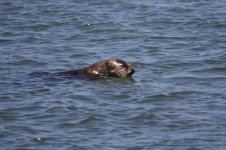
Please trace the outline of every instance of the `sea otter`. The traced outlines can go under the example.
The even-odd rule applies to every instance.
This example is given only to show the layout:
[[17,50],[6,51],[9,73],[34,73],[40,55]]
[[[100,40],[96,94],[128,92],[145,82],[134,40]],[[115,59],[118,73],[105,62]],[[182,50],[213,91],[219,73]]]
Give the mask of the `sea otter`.
[[[131,77],[135,71],[131,65],[124,61],[119,59],[110,59],[106,60],[97,62],[90,66],[84,68],[73,70],[66,71],[62,72],[58,72],[50,75],[68,77],[87,78],[112,77],[118,78],[122,78]],[[33,75],[38,76],[42,75],[40,74],[49,75],[49,73],[43,72],[35,72],[37,73],[33,73]]]

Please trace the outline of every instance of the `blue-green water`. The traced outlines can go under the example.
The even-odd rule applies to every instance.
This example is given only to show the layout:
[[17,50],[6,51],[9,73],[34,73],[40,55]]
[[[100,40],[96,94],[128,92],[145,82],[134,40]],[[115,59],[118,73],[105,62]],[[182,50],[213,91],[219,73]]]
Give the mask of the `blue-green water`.
[[[226,149],[226,0],[220,0],[151,0],[119,0],[111,1],[97,0],[93,1],[71,0],[58,1],[50,0],[41,1],[21,0],[0,0],[0,141],[1,149],[67,149],[71,150],[78,149],[127,149],[131,150],[144,149],[187,149],[192,150],[205,149]],[[133,81],[125,79],[108,79],[91,81],[75,79],[32,78],[28,74],[37,71],[44,71],[53,72],[79,68],[87,66],[99,60],[108,58],[120,58],[127,61],[133,65],[136,71],[133,77]]]

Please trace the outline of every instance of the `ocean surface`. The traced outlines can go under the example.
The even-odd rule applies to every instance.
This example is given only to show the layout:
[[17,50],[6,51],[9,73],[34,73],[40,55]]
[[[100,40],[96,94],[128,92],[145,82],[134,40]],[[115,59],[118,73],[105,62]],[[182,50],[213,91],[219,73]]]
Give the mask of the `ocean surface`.
[[[226,0],[111,0],[41,0],[37,1],[31,0],[0,0],[0,145],[2,150],[52,150],[170,150],[226,150]],[[120,58],[132,64],[136,71],[132,79],[119,79],[109,78],[98,80],[86,80],[61,78],[33,77],[28,74],[37,71],[55,72],[86,67],[96,62],[109,58]]]

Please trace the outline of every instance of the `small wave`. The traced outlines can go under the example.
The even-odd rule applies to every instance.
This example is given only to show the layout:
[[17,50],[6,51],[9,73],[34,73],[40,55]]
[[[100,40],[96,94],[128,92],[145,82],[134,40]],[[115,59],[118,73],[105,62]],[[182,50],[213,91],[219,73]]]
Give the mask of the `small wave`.
[[185,97],[189,97],[193,95],[204,94],[206,93],[195,91],[178,91],[176,92],[162,93],[156,94],[149,96],[143,98],[140,102],[141,103],[147,103],[155,101],[168,100],[174,99],[174,100],[178,99],[179,100],[184,98]]
[[87,52],[90,54],[85,53],[87,54],[82,53],[78,53],[70,55],[69,57],[74,59],[77,58],[84,58],[88,56],[86,55],[95,55],[95,53],[93,52]]
[[50,27],[52,27],[50,25],[46,24],[33,24],[35,25],[27,26],[27,28],[29,28],[35,31],[41,31],[46,30]]
[[48,64],[46,62],[42,62],[29,59],[22,59],[24,60],[19,60],[8,62],[8,64],[15,66],[32,65],[33,66],[42,66]]
[[138,114],[128,118],[127,120],[130,121],[132,121],[135,122],[133,121],[137,122],[136,121],[140,122],[140,121],[144,122],[145,120],[150,121],[156,117],[155,114],[151,113],[147,114],[149,113],[140,113]]
[[41,94],[48,93],[50,90],[50,88],[39,88],[41,89],[36,89],[29,91],[29,94],[33,94],[31,95],[36,94]]
[[213,67],[201,69],[202,68],[192,71],[193,72],[200,72],[204,73],[204,72],[213,74],[214,73],[219,73],[226,74],[226,67],[224,66],[220,66],[222,67]]
[[103,119],[98,117],[95,115],[90,115],[88,116],[83,118],[79,120],[79,123],[82,124],[88,124],[92,122],[99,121],[103,121]]

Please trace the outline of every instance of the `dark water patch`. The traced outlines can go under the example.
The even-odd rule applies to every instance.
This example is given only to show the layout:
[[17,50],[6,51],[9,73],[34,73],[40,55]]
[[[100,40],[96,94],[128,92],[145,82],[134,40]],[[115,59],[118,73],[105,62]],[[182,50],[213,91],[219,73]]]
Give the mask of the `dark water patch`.
[[226,67],[213,67],[209,68],[206,68],[194,71],[191,71],[198,74],[203,75],[203,78],[205,78],[205,76],[209,76],[212,75],[212,78],[216,78],[217,77],[222,78],[226,78],[225,73],[226,75]]
[[5,110],[1,110],[1,120],[3,120],[7,122],[7,121],[12,122],[10,121],[15,121],[17,117],[16,117],[15,113],[10,112],[12,113],[5,112]]
[[[88,56],[82,53],[76,53],[78,54],[74,54],[69,57],[73,59],[74,59],[82,57],[84,57]],[[89,55],[95,55],[95,53],[91,52],[90,51]]]
[[0,39],[0,43],[3,44],[7,44],[14,43],[14,40],[10,39]]
[[2,101],[10,99],[10,96],[0,95],[0,100]]
[[202,93],[200,93],[192,91],[177,91],[179,92],[164,93],[156,94],[151,96],[145,97],[139,102],[142,103],[148,103],[146,102],[151,103],[153,100],[153,102],[156,101],[171,101],[184,100],[185,96],[187,98],[191,97],[190,98],[200,94],[204,94]]
[[86,100],[91,101],[92,101],[92,98],[85,95],[72,95],[69,97],[73,99],[77,100],[75,99],[79,100],[83,100],[88,101]]
[[30,65],[34,66],[45,65],[47,64],[45,62],[41,62],[30,59],[26,59],[22,60],[17,60],[9,62],[7,63],[13,66],[19,66]]
[[38,32],[48,30],[49,27],[51,27],[47,24],[35,24],[31,26],[27,26],[26,28],[31,28],[33,31]]
[[129,115],[129,118],[125,120],[131,122],[131,125],[134,125],[142,123],[143,125],[147,125],[148,124],[150,126],[155,126],[157,122],[156,123],[157,116],[154,114],[150,112],[149,114],[147,113],[148,114],[140,113],[135,115],[131,117]]
[[[56,106],[50,106],[46,111],[46,112],[52,114],[60,112],[58,111],[67,112],[73,112],[78,110],[78,108],[74,105],[64,106],[65,104],[60,104]],[[62,106],[60,105],[64,105]]]
[[[206,59],[202,61],[205,63],[211,65],[222,65],[226,63],[226,61],[222,60],[221,57],[224,58],[224,56],[222,56],[222,55],[218,57],[217,57],[215,54],[213,58]],[[215,57],[217,58],[214,58]]]
[[1,33],[2,37],[12,37],[18,35],[10,31],[6,31]]
[[90,115],[88,116],[84,117],[86,118],[80,118],[82,119],[78,120],[80,125],[83,125],[92,124],[97,121],[100,121],[104,120],[94,115]]
[[48,88],[40,88],[42,89],[37,89],[29,91],[29,94],[34,95],[40,94],[49,93],[50,91],[50,89]]
[[[10,107],[3,110],[1,111],[6,113],[5,116],[4,114],[6,120],[7,119],[9,118],[10,120],[11,116],[13,118],[17,118],[18,116],[18,120],[21,116],[22,117],[25,115],[30,115],[26,113],[30,112],[32,114],[37,114],[44,108],[41,106],[34,106],[22,105],[18,105],[17,103],[17,106],[13,105]],[[16,112],[20,112],[21,113],[16,113]],[[7,113],[5,112],[8,112],[8,115]]]

